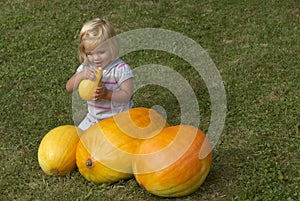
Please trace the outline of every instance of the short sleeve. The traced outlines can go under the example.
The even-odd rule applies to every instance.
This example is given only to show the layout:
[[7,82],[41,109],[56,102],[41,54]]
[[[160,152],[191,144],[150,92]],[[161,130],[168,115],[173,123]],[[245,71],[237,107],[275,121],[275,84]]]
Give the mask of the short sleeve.
[[125,63],[121,63],[123,64],[118,65],[116,69],[117,73],[117,81],[118,85],[121,85],[121,83],[128,79],[133,78],[133,73],[129,65]]
[[77,68],[76,72],[78,73],[82,71],[83,71],[84,67],[85,66],[81,65]]

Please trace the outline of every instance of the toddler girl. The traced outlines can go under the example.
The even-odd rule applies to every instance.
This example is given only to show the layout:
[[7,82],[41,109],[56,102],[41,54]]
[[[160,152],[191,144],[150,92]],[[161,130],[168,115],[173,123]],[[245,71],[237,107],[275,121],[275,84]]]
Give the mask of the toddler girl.
[[98,87],[94,92],[93,100],[87,101],[88,109],[88,113],[78,127],[83,130],[85,130],[97,122],[111,116],[128,109],[132,107],[132,102],[131,98],[133,93],[133,82],[132,84],[133,74],[129,65],[119,58],[118,59],[119,48],[114,29],[110,23],[103,19],[96,18],[96,19],[86,22],[83,26],[80,33],[80,42],[78,47],[79,59],[81,64],[73,76],[68,81],[66,85],[67,92],[72,92],[76,90],[82,80],[86,79],[95,80],[96,76],[96,72],[95,68],[102,68],[102,82],[101,87]]

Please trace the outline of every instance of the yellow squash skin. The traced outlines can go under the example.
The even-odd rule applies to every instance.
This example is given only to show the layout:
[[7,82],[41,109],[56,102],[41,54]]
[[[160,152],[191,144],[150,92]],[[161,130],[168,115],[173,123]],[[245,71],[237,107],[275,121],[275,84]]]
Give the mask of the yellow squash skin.
[[76,154],[76,162],[80,173],[88,180],[97,183],[114,182],[132,177],[132,160],[140,143],[148,136],[150,136],[158,130],[168,125],[163,117],[153,110],[146,108],[133,108],[101,121],[87,129],[81,138],[78,144]]
[[89,79],[86,79],[81,81],[78,88],[80,97],[84,100],[86,101],[91,100],[94,93],[94,90],[99,86],[101,86],[102,70],[101,68],[97,68],[96,71],[96,79],[97,80],[93,81]]
[[38,151],[38,161],[40,166],[45,173],[52,176],[63,176],[71,172],[76,166],[76,148],[80,138],[79,137],[82,131],[76,127],[72,125],[64,125],[55,128],[48,132],[43,138],[39,146]]
[[[133,161],[133,169],[134,175],[138,183],[151,193],[163,197],[179,197],[188,195],[196,191],[204,181],[208,174],[212,163],[212,150],[211,145],[206,136],[202,131],[192,126],[184,125],[175,126],[164,128],[159,134],[152,138],[144,141],[141,145],[137,153],[142,154]],[[204,156],[203,153],[207,153]]]

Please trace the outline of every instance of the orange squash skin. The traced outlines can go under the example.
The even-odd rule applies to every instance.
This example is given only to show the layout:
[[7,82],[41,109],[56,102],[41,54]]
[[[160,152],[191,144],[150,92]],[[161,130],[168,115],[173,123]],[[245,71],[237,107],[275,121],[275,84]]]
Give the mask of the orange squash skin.
[[38,153],[38,161],[40,166],[45,173],[52,176],[63,176],[69,173],[76,168],[76,150],[77,144],[79,140],[79,136],[82,131],[74,126],[72,125],[64,125],[55,128],[48,132],[43,138],[39,146]]
[[86,179],[97,183],[114,182],[132,177],[132,160],[140,143],[146,138],[154,133],[157,129],[162,128],[168,125],[165,119],[153,110],[146,108],[135,108],[122,112],[114,116],[101,121],[91,127],[83,134],[77,147],[76,157],[76,161],[79,171]]
[[80,173],[86,179],[93,182],[98,183],[115,182],[119,180],[124,179],[131,178],[133,174],[128,174],[121,172],[113,170],[96,160],[81,141],[80,140],[77,146],[76,159],[76,163]]
[[[212,156],[211,145],[203,132],[195,127],[184,125],[177,125],[179,126],[174,126],[163,129],[159,134],[154,137],[143,142],[140,146],[138,153],[142,155],[133,161],[133,167],[134,175],[138,183],[151,193],[163,197],[179,197],[189,195],[198,189],[204,181],[208,174],[212,163]],[[207,153],[204,158],[199,159],[200,151]],[[173,161],[169,158],[176,157],[177,152],[183,152],[177,156],[179,157]],[[146,157],[146,154],[157,153],[160,151],[160,153],[152,156]],[[181,133],[181,137],[176,136],[179,129],[182,129]],[[170,147],[164,152],[160,150],[164,150],[166,147]],[[178,141],[174,139],[177,137]]]

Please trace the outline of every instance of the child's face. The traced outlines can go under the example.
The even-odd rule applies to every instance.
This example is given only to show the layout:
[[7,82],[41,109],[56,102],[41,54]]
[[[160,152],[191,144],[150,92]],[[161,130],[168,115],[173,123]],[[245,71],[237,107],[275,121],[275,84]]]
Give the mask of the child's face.
[[105,68],[111,61],[112,60],[110,52],[107,46],[106,45],[102,45],[95,48],[90,51],[88,44],[85,47],[88,59],[91,64],[97,67]]

